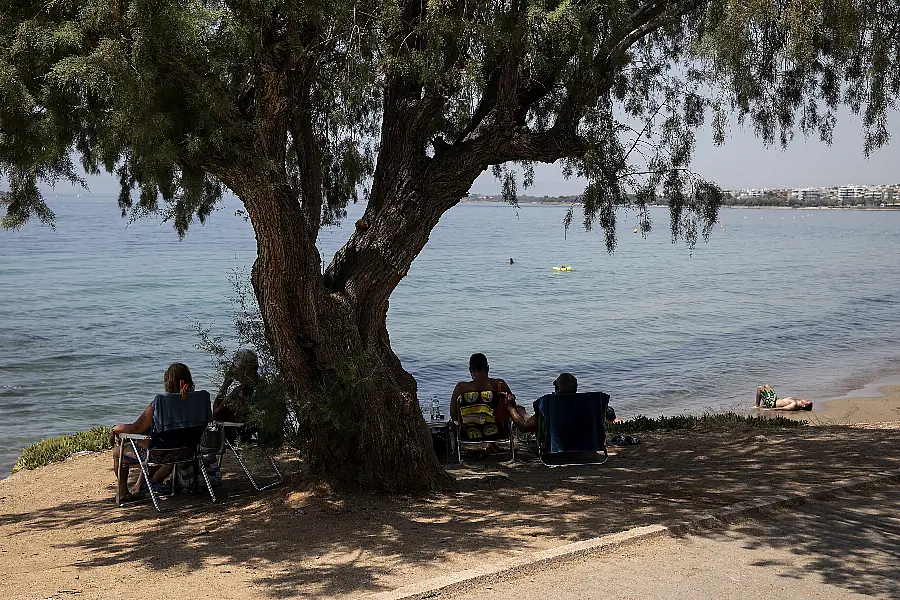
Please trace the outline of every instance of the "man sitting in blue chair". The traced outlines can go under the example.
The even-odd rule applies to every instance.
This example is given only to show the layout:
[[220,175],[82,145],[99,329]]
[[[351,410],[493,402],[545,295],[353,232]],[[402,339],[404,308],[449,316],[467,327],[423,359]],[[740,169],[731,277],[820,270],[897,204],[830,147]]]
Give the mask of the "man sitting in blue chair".
[[[506,394],[505,399],[507,410],[511,419],[520,432],[536,432],[538,428],[538,401],[535,401],[534,406],[535,414],[530,416],[524,407],[515,403],[515,395],[511,394]],[[577,380],[575,376],[569,373],[565,372],[559,375],[553,382],[555,394],[572,394],[577,393]]]
[[577,380],[571,373],[561,373],[554,382],[554,393],[545,395],[534,402],[534,415],[529,416],[524,408],[515,404],[515,397],[511,394],[505,395],[505,401],[510,418],[520,431],[536,433],[539,457],[542,463],[550,467],[595,464],[603,464],[608,458],[604,422],[607,418],[609,395],[601,392],[577,393]]

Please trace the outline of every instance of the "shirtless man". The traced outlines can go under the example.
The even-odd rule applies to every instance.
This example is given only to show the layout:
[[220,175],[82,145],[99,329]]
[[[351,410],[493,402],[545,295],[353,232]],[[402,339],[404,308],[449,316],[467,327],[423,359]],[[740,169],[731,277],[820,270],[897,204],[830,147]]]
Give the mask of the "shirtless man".
[[489,377],[489,366],[486,356],[480,352],[471,356],[469,362],[469,370],[471,377],[471,381],[462,381],[456,384],[452,393],[450,404],[450,414],[452,419],[458,423],[460,419],[458,399],[463,393],[491,391],[498,395],[497,405],[495,409],[495,418],[498,423],[509,419],[505,403],[499,395],[504,394],[513,395],[506,382],[501,379],[493,379]]
[[808,410],[812,410],[812,402],[807,399],[799,399],[790,397],[780,398],[777,397],[773,388],[767,384],[757,388],[755,400],[755,408],[761,409],[785,411]]

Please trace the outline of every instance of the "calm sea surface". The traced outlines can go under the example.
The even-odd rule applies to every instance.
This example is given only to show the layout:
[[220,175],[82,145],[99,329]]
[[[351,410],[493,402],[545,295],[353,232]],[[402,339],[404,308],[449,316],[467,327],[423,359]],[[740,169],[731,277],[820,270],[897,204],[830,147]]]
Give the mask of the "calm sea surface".
[[[654,229],[647,239],[632,233],[635,218],[622,214],[617,253],[606,254],[601,232],[562,231],[563,207],[463,204],[447,213],[392,299],[388,321],[393,347],[419,383],[420,401],[427,405],[433,393],[446,405],[453,383],[467,376],[467,358],[475,350],[488,354],[493,374],[504,377],[522,402],[546,393],[560,370],[575,373],[582,389],[605,389],[620,415],[674,413],[749,404],[756,384],[767,381],[786,396],[833,397],[868,379],[900,370],[900,212],[724,209],[710,241],[691,251],[670,243],[667,209],[653,209]],[[195,322],[202,322],[226,338],[232,334],[229,274],[253,263],[256,242],[250,224],[234,215],[239,204],[232,199],[202,227],[198,225],[180,242],[170,225],[151,218],[131,223],[120,218],[113,196],[51,198],[57,217],[57,231],[30,225],[18,233],[0,232],[0,472],[7,472],[24,445],[46,437],[134,419],[161,388],[163,370],[174,360],[188,363],[199,386],[214,390],[217,383],[210,357],[196,349]],[[350,226],[323,231],[318,244],[325,255],[334,252],[349,235]],[[573,264],[572,273],[553,272],[552,265]],[[363,211],[352,207],[349,224]]]

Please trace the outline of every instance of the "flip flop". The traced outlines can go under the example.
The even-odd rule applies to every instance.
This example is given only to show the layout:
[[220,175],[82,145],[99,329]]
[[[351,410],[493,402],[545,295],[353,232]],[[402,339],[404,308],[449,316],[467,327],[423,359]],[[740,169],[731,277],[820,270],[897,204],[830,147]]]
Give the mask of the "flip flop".
[[120,496],[118,503],[120,506],[125,504],[132,503],[145,500],[147,496],[143,493],[134,494],[129,493],[121,497]]

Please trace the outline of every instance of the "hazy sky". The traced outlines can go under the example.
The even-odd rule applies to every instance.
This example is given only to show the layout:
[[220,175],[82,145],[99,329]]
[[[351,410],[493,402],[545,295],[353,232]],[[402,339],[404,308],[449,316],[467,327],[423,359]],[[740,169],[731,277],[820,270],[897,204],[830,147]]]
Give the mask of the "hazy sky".
[[[900,110],[890,113],[888,129],[892,136],[891,142],[867,159],[863,153],[863,139],[860,119],[845,111],[839,114],[832,147],[820,142],[817,137],[809,139],[797,135],[785,151],[779,146],[766,148],[753,134],[752,128],[741,129],[733,122],[724,146],[716,147],[712,142],[712,134],[708,128],[698,132],[696,150],[692,168],[695,172],[727,189],[775,187],[824,187],[851,184],[887,184],[900,183]],[[583,181],[563,179],[559,168],[553,165],[535,165],[535,186],[524,193],[532,195],[566,195],[580,193],[585,185]],[[471,188],[473,193],[495,194],[500,192],[500,186],[489,172],[482,175]]]
[[[864,154],[860,120],[845,111],[839,114],[834,134],[834,144],[830,147],[813,138],[806,139],[798,135],[785,151],[777,147],[766,148],[753,134],[751,128],[742,129],[733,123],[724,147],[713,146],[709,129],[698,131],[698,144],[692,169],[726,189],[773,187],[819,187],[852,184],[887,184],[900,183],[900,112],[895,111],[890,114],[888,128],[893,137],[890,143],[867,159]],[[559,168],[554,165],[535,165],[535,185],[525,193],[533,195],[567,195],[581,193],[584,181],[563,179]],[[474,183],[472,193],[492,194],[499,193],[500,187],[488,170]],[[118,193],[117,182],[110,176],[90,178],[90,188],[92,193]],[[68,193],[83,191],[66,184],[60,184],[54,193]],[[0,182],[0,188],[5,188],[5,182]]]

